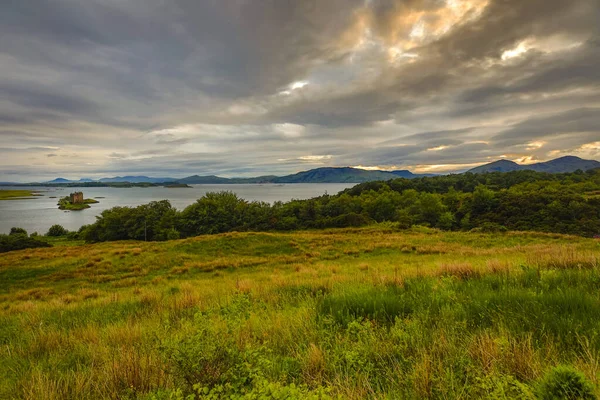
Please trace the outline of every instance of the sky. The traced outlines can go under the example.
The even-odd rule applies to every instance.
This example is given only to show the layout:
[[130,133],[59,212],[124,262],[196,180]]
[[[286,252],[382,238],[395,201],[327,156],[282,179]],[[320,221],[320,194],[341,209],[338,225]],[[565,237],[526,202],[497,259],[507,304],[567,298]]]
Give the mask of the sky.
[[71,179],[126,175],[182,177],[194,174],[232,176],[282,175],[324,166],[349,166],[439,173],[462,170],[502,158],[527,163],[570,155],[600,160],[600,2],[596,0],[108,0],[4,0],[0,9],[0,181],[27,181],[65,177]]

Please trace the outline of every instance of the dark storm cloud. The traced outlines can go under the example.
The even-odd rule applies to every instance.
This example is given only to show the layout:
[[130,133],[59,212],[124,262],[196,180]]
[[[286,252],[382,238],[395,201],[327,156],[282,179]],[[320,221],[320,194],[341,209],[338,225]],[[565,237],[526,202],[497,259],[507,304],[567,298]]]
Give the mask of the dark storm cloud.
[[[170,171],[252,173],[291,172],[303,165],[410,165],[486,162],[501,155],[546,157],[559,147],[576,150],[598,140],[600,120],[600,6],[596,0],[454,0],[332,0],[328,1],[112,0],[37,0],[4,2],[0,15],[0,139],[4,148],[16,149],[0,165],[0,175],[24,167],[20,153],[37,156],[38,165],[22,171],[60,173],[60,152],[25,148],[63,145],[90,165],[86,172]],[[542,148],[527,150],[529,141],[544,140]]]

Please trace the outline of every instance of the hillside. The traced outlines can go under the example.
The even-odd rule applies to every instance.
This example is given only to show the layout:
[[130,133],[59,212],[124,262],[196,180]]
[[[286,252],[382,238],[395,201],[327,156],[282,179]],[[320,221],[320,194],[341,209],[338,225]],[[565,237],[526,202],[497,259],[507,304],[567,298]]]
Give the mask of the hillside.
[[408,170],[396,170],[392,171],[388,171],[397,177],[401,178],[412,179],[423,177],[433,177],[438,175],[436,174],[415,174]]
[[187,184],[222,184],[229,183],[229,179],[216,176],[204,176],[194,175],[182,179],[178,179],[177,182]]
[[64,183],[68,183],[73,182],[69,180],[64,178],[57,178],[47,182],[46,183]]
[[573,156],[566,156],[545,162],[523,165],[521,165],[509,160],[500,160],[474,168],[468,171],[472,173],[507,172],[522,170],[532,170],[537,172],[558,173],[566,173],[578,170],[586,171],[591,169],[600,168],[600,162],[593,160],[586,160]]
[[[593,278],[600,270],[598,244],[591,239],[541,234],[501,234],[447,233],[421,228],[402,232],[386,225],[364,229],[319,231],[283,234],[235,233],[159,243],[127,242],[9,252],[0,259],[0,361],[0,398],[145,398],[167,398],[178,389],[187,395],[196,389],[229,394],[260,393],[274,389],[297,394],[291,398],[364,398],[367,393],[378,398],[424,398],[436,393],[446,398],[481,398],[497,391],[507,398],[525,398],[556,363],[573,365],[595,383],[595,359],[586,355],[595,351],[596,342],[588,341],[597,331],[597,287]],[[572,336],[575,325],[579,341]],[[236,386],[225,385],[235,378]]]
[[376,180],[387,180],[395,178],[392,173],[381,171],[371,171],[348,167],[338,168],[324,167],[301,172],[294,174],[277,178],[272,181],[276,183],[357,183]]

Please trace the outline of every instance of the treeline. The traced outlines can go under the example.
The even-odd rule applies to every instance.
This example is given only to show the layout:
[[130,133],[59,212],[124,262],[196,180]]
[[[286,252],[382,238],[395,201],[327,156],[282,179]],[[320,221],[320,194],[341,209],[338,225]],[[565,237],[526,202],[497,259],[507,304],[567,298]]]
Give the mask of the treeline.
[[13,227],[8,235],[0,234],[0,253],[31,248],[50,247],[52,246],[45,241],[40,239],[40,237],[36,234],[28,235],[27,231],[21,228]]
[[79,237],[89,242],[124,240],[130,239],[156,241],[234,231],[260,231],[362,226],[376,222],[393,221],[400,227],[422,225],[448,230],[481,230],[485,231],[530,230],[592,236],[600,233],[600,170],[564,174],[550,174],[528,171],[482,174],[466,174],[414,179],[397,179],[385,182],[371,182],[358,185],[337,195],[328,195],[306,200],[296,200],[271,204],[255,201],[251,202],[241,199],[231,192],[209,193],[182,211],[177,210],[166,200],[135,207],[117,207],[102,212],[95,224],[80,228]]

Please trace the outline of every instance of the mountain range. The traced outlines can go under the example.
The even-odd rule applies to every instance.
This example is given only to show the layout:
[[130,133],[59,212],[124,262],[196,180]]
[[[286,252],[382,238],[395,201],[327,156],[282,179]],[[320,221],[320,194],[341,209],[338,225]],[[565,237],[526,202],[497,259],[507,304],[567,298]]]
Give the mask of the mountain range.
[[235,184],[274,183],[278,184],[291,183],[358,183],[377,180],[388,180],[400,177],[410,179],[419,177],[434,176],[433,174],[415,174],[407,170],[389,171],[367,170],[349,167],[323,167],[284,176],[278,176],[270,175],[248,178],[227,178],[219,177],[214,175],[204,176],[195,175],[180,179],[172,178],[155,178],[144,176],[126,176],[110,178],[104,178],[94,181],[89,179],[71,180],[63,178],[59,178],[43,183],[50,184],[65,184],[95,182],[106,183],[126,182],[133,183],[169,183],[176,182],[184,184]]
[[600,162],[593,160],[586,160],[573,156],[566,156],[545,162],[523,165],[517,163],[509,160],[500,160],[474,168],[466,172],[476,173],[507,172],[522,170],[532,170],[537,172],[560,173],[574,172],[578,169],[584,171],[591,169],[600,168]]
[[[376,170],[367,170],[349,167],[323,167],[284,176],[268,175],[250,178],[225,178],[213,175],[204,176],[194,175],[180,179],[167,177],[155,178],[144,176],[120,176],[95,180],[88,178],[83,178],[79,180],[71,180],[59,178],[43,183],[50,184],[59,184],[88,183],[92,182],[107,183],[125,182],[134,183],[170,183],[175,182],[185,184],[237,184],[274,183],[278,184],[293,183],[360,183],[369,181],[386,180],[401,178],[410,179],[435,176],[435,174],[415,174],[407,170],[384,171]],[[549,161],[524,165],[508,160],[498,160],[469,170],[466,172],[475,173],[506,172],[522,170],[531,170],[550,173],[561,173],[600,168],[600,162],[593,160],[586,160],[573,156],[566,156]]]

